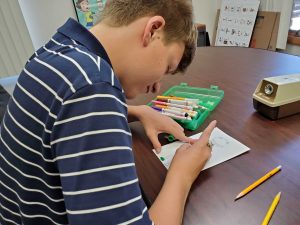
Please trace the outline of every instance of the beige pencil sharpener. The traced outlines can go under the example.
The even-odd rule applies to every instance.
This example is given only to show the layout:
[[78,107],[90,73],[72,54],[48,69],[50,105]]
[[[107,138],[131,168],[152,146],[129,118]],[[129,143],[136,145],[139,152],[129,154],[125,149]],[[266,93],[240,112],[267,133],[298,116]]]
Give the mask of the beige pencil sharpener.
[[258,112],[267,117],[273,120],[276,120],[280,118],[295,114],[300,112],[300,74],[292,74],[286,75],[264,78],[258,85],[253,95],[253,103],[254,107]]

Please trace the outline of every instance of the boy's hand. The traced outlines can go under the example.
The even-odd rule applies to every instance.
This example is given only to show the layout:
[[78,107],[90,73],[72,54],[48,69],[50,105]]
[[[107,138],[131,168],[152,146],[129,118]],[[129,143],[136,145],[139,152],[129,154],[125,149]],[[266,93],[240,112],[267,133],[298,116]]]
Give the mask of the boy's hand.
[[186,137],[184,133],[184,129],[176,122],[172,119],[166,116],[161,114],[150,107],[148,106],[129,106],[132,108],[128,111],[134,111],[135,116],[140,120],[143,125],[147,135],[151,142],[152,142],[153,146],[157,153],[159,153],[161,149],[161,145],[158,139],[158,134],[162,133],[166,133],[171,134],[177,139],[181,141],[191,143],[195,142],[195,140],[190,138]]
[[211,156],[211,148],[209,144],[209,139],[212,132],[216,125],[216,121],[212,121],[209,125],[203,132],[200,138],[193,144],[183,144],[177,151],[173,159],[169,169],[168,175],[169,179],[175,180],[175,182],[179,182],[185,184],[189,188],[197,177],[205,165],[208,160]]

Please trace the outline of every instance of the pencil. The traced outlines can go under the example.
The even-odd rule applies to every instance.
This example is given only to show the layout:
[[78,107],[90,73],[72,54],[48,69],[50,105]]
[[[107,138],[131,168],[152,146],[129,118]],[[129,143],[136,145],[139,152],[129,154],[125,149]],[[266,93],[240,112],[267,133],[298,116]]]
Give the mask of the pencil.
[[279,165],[279,166],[275,168],[256,181],[252,184],[246,188],[236,196],[235,200],[236,200],[244,196],[259,185],[271,177],[279,171],[281,170],[281,165]]
[[281,196],[281,192],[279,192],[275,197],[272,203],[269,208],[267,213],[262,223],[262,225],[267,225],[269,222],[279,202]]

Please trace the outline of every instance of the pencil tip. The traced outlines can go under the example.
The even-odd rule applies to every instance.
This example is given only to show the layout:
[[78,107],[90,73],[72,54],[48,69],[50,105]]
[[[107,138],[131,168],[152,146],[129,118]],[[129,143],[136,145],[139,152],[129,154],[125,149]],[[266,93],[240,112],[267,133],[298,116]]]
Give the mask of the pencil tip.
[[234,201],[235,201],[242,197],[241,193],[237,195]]

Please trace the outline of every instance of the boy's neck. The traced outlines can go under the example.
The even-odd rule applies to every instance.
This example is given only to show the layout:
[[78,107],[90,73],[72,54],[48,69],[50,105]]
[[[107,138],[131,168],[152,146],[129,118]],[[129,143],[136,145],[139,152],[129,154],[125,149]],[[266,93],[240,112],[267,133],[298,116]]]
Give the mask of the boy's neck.
[[142,40],[142,36],[144,31],[144,27],[147,22],[148,18],[142,18],[137,20],[126,26],[117,27],[113,27],[109,26],[104,23],[100,22],[90,29],[90,32],[100,41],[107,53],[111,61],[114,71],[118,77],[123,75],[122,71],[128,67],[128,61],[127,63],[128,53],[132,56],[132,53],[138,52],[143,46]]

